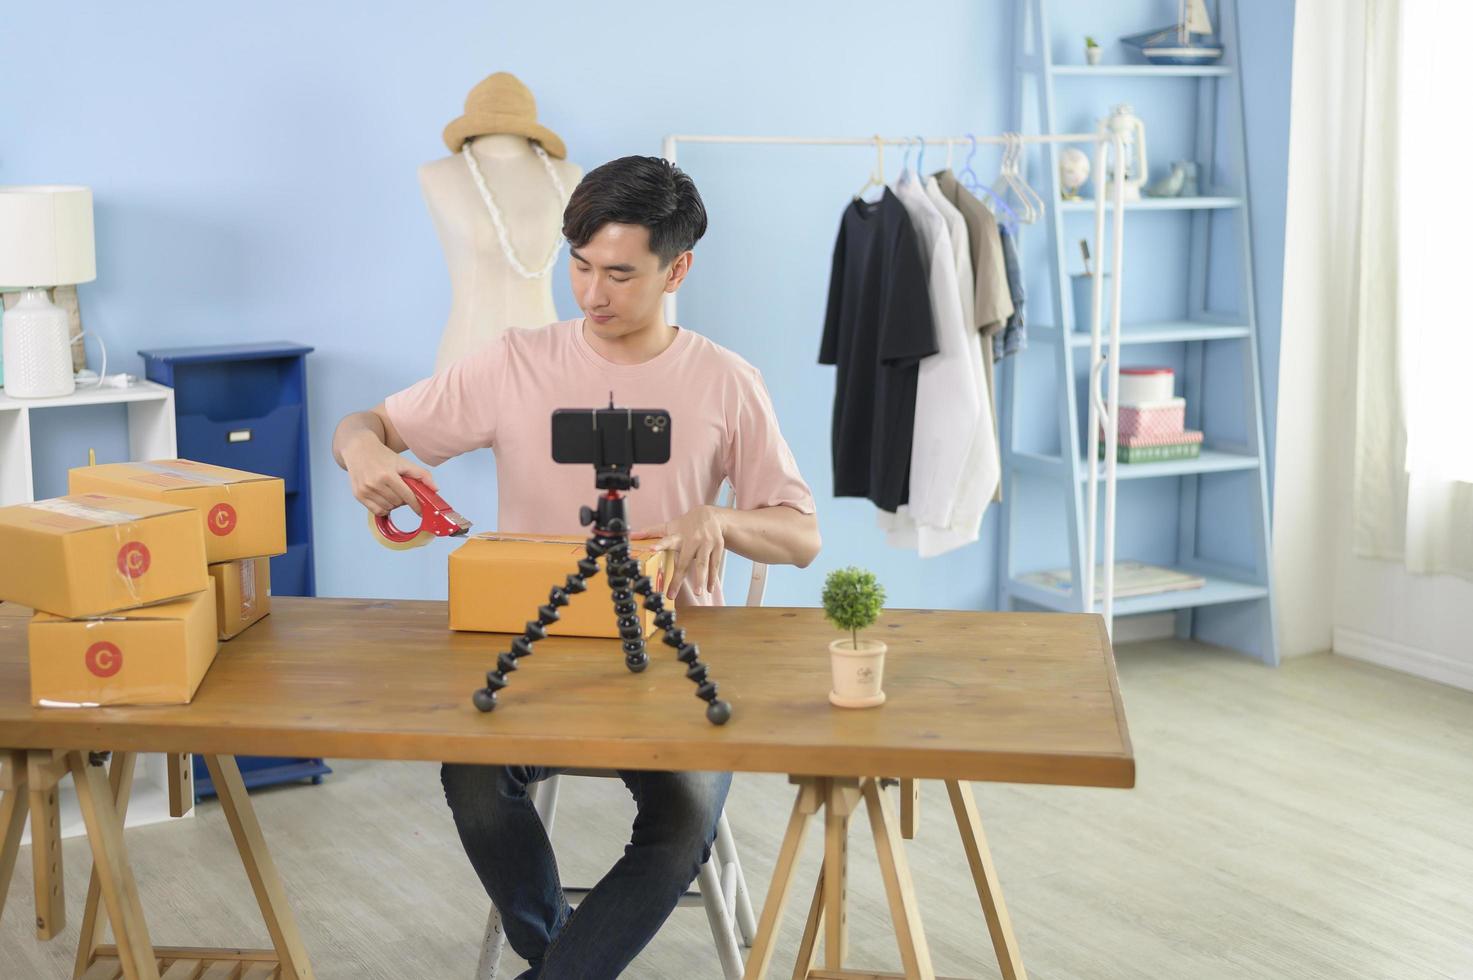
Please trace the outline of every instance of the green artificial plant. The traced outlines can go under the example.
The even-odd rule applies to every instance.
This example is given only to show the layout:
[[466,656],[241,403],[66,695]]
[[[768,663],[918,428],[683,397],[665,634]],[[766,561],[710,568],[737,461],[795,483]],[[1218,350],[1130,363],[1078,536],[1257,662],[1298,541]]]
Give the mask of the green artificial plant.
[[855,566],[850,566],[831,572],[826,578],[822,596],[822,602],[826,618],[842,629],[850,632],[856,650],[858,631],[872,626],[878,618],[885,602],[885,592],[873,573]]
[[1085,36],[1085,44],[1087,48],[1095,48],[1100,46],[1098,44],[1092,36]]

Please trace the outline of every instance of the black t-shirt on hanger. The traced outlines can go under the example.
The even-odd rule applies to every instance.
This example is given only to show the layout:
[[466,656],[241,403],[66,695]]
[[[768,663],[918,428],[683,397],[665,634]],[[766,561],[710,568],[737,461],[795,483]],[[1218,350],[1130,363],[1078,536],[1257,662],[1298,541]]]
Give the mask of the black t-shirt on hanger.
[[838,366],[831,437],[835,496],[866,497],[889,513],[907,502],[918,369],[920,360],[938,351],[928,290],[928,268],[913,227],[902,204],[887,187],[878,202],[853,201],[844,213],[834,252],[828,304],[819,362]]

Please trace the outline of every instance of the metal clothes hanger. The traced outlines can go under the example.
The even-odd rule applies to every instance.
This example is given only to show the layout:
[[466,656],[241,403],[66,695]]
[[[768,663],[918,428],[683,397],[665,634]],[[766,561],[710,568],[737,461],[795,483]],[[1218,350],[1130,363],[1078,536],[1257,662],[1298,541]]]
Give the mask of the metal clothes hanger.
[[972,167],[972,161],[976,154],[978,146],[975,136],[969,133],[970,149],[962,171],[957,177],[963,186],[973,193],[986,195],[1005,215],[1004,222],[1010,226],[1010,230],[1015,230],[1019,220],[1019,216],[1004,198],[982,183]]
[[864,185],[854,195],[856,199],[860,199],[866,192],[875,187],[883,188],[885,184],[884,175],[885,171],[883,141],[880,135],[875,135],[874,140],[876,152],[876,159],[875,166]]
[[1013,137],[1015,148],[1013,164],[1013,175],[1017,184],[1027,199],[1028,223],[1035,222],[1044,216],[1046,207],[1043,200],[1027,180],[1020,168],[1024,158],[1024,146],[1021,136],[1015,133]]

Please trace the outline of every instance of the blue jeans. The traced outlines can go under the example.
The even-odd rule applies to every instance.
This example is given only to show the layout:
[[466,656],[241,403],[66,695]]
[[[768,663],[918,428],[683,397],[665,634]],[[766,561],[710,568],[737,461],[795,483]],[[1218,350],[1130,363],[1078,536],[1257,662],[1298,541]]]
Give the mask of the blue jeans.
[[527,792],[532,784],[556,774],[559,770],[539,767],[444,764],[440,773],[445,794],[466,853],[500,915],[510,947],[530,964],[524,980],[594,980],[617,977],[654,936],[708,858],[731,781],[731,773],[618,771],[638,806],[630,840],[622,856],[573,911],[566,902],[549,838]]

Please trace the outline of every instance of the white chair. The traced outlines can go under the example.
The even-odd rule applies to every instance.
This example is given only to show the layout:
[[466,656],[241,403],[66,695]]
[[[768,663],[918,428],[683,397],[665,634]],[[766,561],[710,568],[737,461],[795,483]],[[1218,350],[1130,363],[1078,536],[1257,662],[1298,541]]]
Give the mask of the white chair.
[[[696,890],[687,892],[678,902],[678,907],[704,907],[724,977],[728,980],[740,980],[744,970],[741,948],[751,946],[756,934],[756,920],[734,840],[724,811],[720,818],[711,856],[698,872]],[[499,912],[493,905],[490,911],[476,974],[477,980],[494,980],[505,940]],[[531,792],[533,803],[550,836],[553,829],[561,776],[556,775],[533,785]],[[746,605],[761,606],[765,589],[767,565],[753,562]],[[617,779],[616,772],[594,769],[568,769],[564,775]],[[587,887],[564,887],[569,903],[575,905],[589,892]],[[728,494],[723,492],[723,506],[727,505]],[[725,583],[725,566],[721,576]]]

